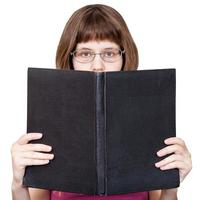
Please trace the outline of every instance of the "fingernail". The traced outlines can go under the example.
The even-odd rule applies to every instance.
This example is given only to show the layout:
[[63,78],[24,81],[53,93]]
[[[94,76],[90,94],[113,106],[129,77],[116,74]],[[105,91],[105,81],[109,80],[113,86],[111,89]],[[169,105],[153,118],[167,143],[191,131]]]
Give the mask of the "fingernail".
[[49,151],[53,150],[52,149],[52,147],[50,146],[48,146]]
[[43,134],[41,133],[37,133],[39,137],[42,137]]
[[159,151],[158,150],[157,154],[160,158],[161,155],[161,152]]
[[159,166],[159,163],[155,163],[155,165],[158,169]]
[[165,139],[164,142],[166,144],[168,144],[169,139]]

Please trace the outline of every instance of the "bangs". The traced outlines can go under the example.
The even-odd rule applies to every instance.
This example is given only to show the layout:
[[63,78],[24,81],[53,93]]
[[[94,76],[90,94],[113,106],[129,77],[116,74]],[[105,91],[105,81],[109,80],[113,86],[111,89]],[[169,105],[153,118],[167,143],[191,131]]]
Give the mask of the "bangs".
[[[120,45],[121,47],[121,31],[118,30],[121,30],[116,28],[119,26],[116,20],[115,19],[111,20],[113,19],[108,20],[108,17],[106,20],[106,15],[103,16],[102,13],[98,12],[98,9],[97,11],[85,16],[82,20],[82,22],[79,28],[78,33],[76,38],[76,42],[78,43],[83,42],[94,41],[108,40],[112,42],[114,42]],[[84,27],[83,25],[84,23]]]

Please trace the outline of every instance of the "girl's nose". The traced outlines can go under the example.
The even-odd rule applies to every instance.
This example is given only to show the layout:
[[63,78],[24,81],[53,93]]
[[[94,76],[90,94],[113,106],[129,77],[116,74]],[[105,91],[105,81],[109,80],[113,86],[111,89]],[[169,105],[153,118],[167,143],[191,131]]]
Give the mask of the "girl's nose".
[[92,62],[92,66],[91,64],[92,71],[100,72],[105,70],[105,65],[103,61],[100,56],[101,55],[96,55],[93,61]]

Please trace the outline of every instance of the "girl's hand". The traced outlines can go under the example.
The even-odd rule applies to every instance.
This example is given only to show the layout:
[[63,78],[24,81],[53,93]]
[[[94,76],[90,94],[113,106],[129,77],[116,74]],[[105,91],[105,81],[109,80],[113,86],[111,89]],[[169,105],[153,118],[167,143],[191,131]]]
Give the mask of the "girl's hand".
[[172,138],[169,138],[164,141],[167,146],[168,144],[168,146],[158,151],[157,154],[160,157],[170,154],[173,154],[156,163],[155,164],[156,167],[162,169],[160,170],[165,170],[177,168],[179,169],[180,181],[181,182],[183,181],[192,168],[192,164],[191,155],[188,150],[185,143],[182,139],[174,137],[170,137]]
[[53,154],[46,152],[50,152],[52,148],[50,146],[42,144],[30,144],[29,141],[34,140],[40,139],[43,135],[40,133],[28,133],[30,134],[26,134],[19,138],[19,140],[12,145],[11,150],[12,157],[13,177],[13,182],[16,183],[22,184],[23,178],[25,171],[26,166],[37,165],[41,165],[48,164],[50,160],[52,160],[54,156]]

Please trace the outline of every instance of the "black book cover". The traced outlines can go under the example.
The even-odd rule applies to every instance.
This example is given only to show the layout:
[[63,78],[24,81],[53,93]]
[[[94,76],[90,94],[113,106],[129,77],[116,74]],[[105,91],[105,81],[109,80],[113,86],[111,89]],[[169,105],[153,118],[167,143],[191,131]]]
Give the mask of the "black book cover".
[[28,68],[28,75],[27,129],[27,133],[32,132],[43,132],[43,138],[32,143],[44,143],[52,146],[55,157],[48,165],[27,167],[23,182],[23,184],[29,187],[41,188],[94,195],[94,194],[103,195],[119,194],[160,189],[174,188],[179,186],[179,174],[177,169],[162,171],[154,166],[156,162],[164,158],[158,158],[156,152],[165,146],[164,139],[175,136],[175,69],[167,69],[109,72],[94,73],[96,72],[35,68]]

